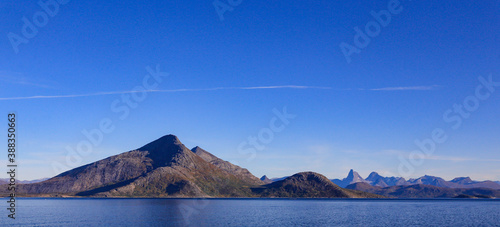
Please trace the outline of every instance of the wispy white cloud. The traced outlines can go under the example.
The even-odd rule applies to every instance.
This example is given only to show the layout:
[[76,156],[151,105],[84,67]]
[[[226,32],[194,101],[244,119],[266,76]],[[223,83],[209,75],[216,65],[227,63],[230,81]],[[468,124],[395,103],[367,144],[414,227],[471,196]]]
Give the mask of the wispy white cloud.
[[[10,97],[0,97],[0,101],[5,100],[16,100],[39,99],[46,99],[69,98],[87,97],[96,96],[137,93],[165,93],[188,92],[208,91],[229,90],[253,90],[276,89],[312,89],[325,90],[348,91],[354,89],[335,89],[331,87],[313,86],[287,85],[277,85],[275,86],[262,86],[240,87],[222,87],[206,88],[194,89],[190,88],[182,89],[153,90],[132,90],[122,91],[100,92],[89,93],[79,94],[57,95],[40,95],[32,96]],[[356,89],[358,90],[381,91],[398,91],[421,90],[432,90],[438,87],[440,87],[436,85],[430,86],[399,87],[376,88],[370,89]]]
[[397,87],[393,87],[375,88],[369,89],[367,90],[374,91],[417,91],[434,90],[440,87],[437,85],[431,85],[429,86],[415,86]]
[[289,85],[282,85],[278,86],[265,86],[247,87],[241,87],[223,88],[224,89],[278,89],[284,88],[303,89],[333,89],[330,87],[310,86]]

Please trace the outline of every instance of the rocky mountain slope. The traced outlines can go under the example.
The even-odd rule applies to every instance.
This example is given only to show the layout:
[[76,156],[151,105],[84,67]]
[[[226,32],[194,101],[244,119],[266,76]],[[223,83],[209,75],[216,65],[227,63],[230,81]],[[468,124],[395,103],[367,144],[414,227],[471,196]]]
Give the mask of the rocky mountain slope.
[[249,184],[258,185],[265,183],[263,182],[258,178],[253,175],[246,169],[233,164],[227,161],[225,161],[217,157],[203,149],[197,146],[196,147],[191,150],[191,151],[199,156],[206,161],[227,172],[234,175],[239,176],[239,178]]
[[[249,177],[249,172],[239,167],[224,164],[221,160],[213,160],[215,165],[207,161],[184,146],[175,135],[166,135],[140,148],[104,159],[63,173],[43,182],[26,185],[20,185],[19,193],[32,194],[63,194],[85,196],[145,196],[178,197],[205,197],[210,196],[223,197],[227,196],[238,197],[252,195],[249,187],[262,184],[255,176]],[[210,153],[204,153],[200,149],[200,153],[205,158]],[[220,164],[223,168],[216,167]]]

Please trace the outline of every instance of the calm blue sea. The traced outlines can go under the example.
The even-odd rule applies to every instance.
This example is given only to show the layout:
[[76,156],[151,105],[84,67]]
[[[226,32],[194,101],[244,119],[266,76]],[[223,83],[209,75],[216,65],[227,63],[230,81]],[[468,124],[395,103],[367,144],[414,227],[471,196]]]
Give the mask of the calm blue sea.
[[[16,219],[12,220],[7,217],[9,210],[2,209],[0,221],[0,226],[163,226],[395,226],[500,226],[500,200],[384,200],[350,199],[346,200],[336,199],[72,199],[38,199],[19,198],[17,202]],[[2,199],[3,207],[7,207],[6,199]]]

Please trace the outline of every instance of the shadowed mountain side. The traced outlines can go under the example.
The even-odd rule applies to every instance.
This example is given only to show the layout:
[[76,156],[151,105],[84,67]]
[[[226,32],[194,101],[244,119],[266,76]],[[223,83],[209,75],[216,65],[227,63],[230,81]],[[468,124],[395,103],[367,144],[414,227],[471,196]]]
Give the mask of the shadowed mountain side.
[[233,164],[227,161],[225,161],[221,159],[201,148],[197,146],[191,150],[193,152],[199,156],[206,161],[227,172],[236,176],[242,180],[250,184],[256,185],[260,185],[265,183],[253,175],[246,169]]
[[269,184],[274,182],[274,181],[270,179],[265,175],[261,177],[260,180],[266,184]]
[[302,172],[294,175],[283,180],[275,182],[256,188],[252,188],[252,191],[258,194],[262,197],[281,197],[290,198],[294,197],[305,198],[382,198],[383,196],[373,194],[354,190],[344,189],[331,182],[328,178],[320,174],[312,172]]
[[19,185],[18,193],[35,194],[66,193],[74,193],[88,190],[102,186],[116,183],[138,177],[152,170],[154,161],[148,157],[149,152],[131,151],[117,155],[86,165],[67,171],[43,182],[23,185]]
[[276,178],[272,178],[271,181],[275,182],[283,180],[291,176],[286,176],[284,177]]
[[461,188],[452,188],[438,187],[436,186],[419,184],[411,185],[394,186],[382,188],[381,187],[373,186],[367,183],[362,182],[349,185],[345,188],[356,190],[377,194],[393,198],[452,198],[456,197],[460,195],[468,195],[476,197],[489,198],[500,198],[500,190],[491,189],[487,188],[473,188],[469,189]]

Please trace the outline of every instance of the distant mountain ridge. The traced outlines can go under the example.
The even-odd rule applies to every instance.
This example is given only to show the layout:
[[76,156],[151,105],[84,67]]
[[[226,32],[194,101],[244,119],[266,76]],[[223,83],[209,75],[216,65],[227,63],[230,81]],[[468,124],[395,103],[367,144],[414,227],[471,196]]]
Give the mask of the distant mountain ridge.
[[450,181],[447,181],[439,177],[431,176],[427,175],[414,179],[405,180],[404,178],[400,177],[384,177],[380,175],[376,172],[372,172],[365,180],[355,171],[351,169],[349,172],[347,177],[341,180],[337,179],[334,179],[331,181],[344,188],[351,184],[360,183],[366,183],[372,186],[383,187],[381,188],[395,186],[416,185],[420,184],[424,185],[428,185],[447,188],[487,188],[499,190],[500,188],[500,183],[492,181],[474,181],[469,177],[458,177]]
[[[41,182],[46,180],[50,178],[40,178],[42,179],[28,180],[16,180],[16,183],[24,184],[28,184]],[[8,178],[0,178],[0,184],[5,184],[9,183],[10,179]]]
[[397,186],[383,187],[373,186],[364,182],[349,184],[346,188],[348,189],[357,190],[380,195],[392,198],[500,198],[500,190],[485,188],[448,188],[422,184],[403,185]]

